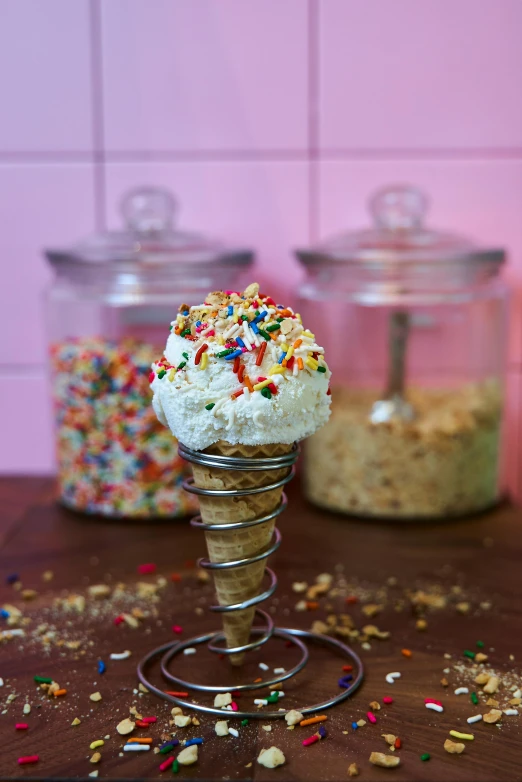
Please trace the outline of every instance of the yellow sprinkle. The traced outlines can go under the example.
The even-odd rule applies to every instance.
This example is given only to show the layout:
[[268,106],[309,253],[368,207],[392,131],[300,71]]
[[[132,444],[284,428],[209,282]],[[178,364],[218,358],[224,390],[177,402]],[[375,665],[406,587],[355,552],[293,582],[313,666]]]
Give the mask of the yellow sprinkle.
[[300,314],[299,313],[295,313],[295,317],[296,317],[300,324],[302,324],[302,319]]
[[184,317],[180,314],[178,314],[176,318],[177,321],[179,325],[182,325],[184,322]]
[[238,323],[239,317],[240,316],[236,313],[233,314],[233,319],[234,323]]
[[282,350],[288,353],[289,347],[286,343],[282,343],[281,346]]
[[474,740],[474,735],[472,734],[463,733],[453,730],[449,732],[451,736],[452,736],[459,739],[470,740]]
[[203,370],[207,367],[208,361],[208,355],[205,351],[201,357],[199,366],[201,370]]
[[218,334],[216,337],[218,344],[223,345],[225,344],[225,340],[223,336],[224,335]]
[[303,330],[303,335],[313,339],[315,339],[315,335],[313,333],[308,330]]
[[266,380],[258,383],[253,386],[254,391],[257,391],[262,389],[268,386],[272,381],[269,379]]
[[286,362],[287,361],[293,356],[294,351],[294,347],[292,346],[287,349],[287,354],[285,358]]
[[306,365],[312,369],[313,370],[317,370],[318,364],[318,362],[314,360],[310,355],[309,357],[307,357],[305,361]]
[[104,745],[104,741],[102,740],[96,740],[90,744],[90,749],[93,750]]
[[268,374],[271,375],[280,374],[284,374],[285,372],[285,368],[278,364],[274,364],[270,369]]
[[172,382],[174,380],[175,374],[175,369],[173,368],[169,370],[168,376],[168,380]]

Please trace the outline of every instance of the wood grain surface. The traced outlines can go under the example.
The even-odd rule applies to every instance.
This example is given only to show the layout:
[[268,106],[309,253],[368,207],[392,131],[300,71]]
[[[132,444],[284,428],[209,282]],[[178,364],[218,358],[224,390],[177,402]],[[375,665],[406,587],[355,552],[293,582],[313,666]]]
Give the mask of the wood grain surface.
[[[270,561],[279,577],[279,588],[269,608],[278,624],[308,629],[313,622],[347,613],[359,631],[370,623],[391,634],[388,639],[353,643],[365,666],[364,684],[350,699],[328,711],[327,738],[307,748],[300,742],[314,732],[314,727],[289,730],[283,722],[250,721],[237,738],[215,736],[213,716],[200,716],[200,725],[177,730],[178,737],[204,737],[197,765],[179,769],[178,780],[346,780],[350,763],[358,764],[361,780],[481,781],[522,779],[522,717],[503,717],[500,726],[481,723],[467,726],[466,717],[490,710],[479,686],[473,684],[473,662],[462,655],[465,649],[484,652],[503,682],[498,697],[504,705],[511,687],[522,685],[522,512],[505,504],[489,514],[456,522],[436,524],[377,523],[331,515],[305,504],[296,481],[289,491],[289,509],[279,522],[284,542]],[[83,517],[60,508],[53,502],[51,481],[33,478],[0,480],[0,603],[22,608],[26,636],[0,642],[0,728],[1,732],[0,771],[1,779],[87,779],[96,768],[100,779],[170,778],[172,771],[159,772],[160,757],[151,752],[120,754],[125,740],[115,730],[133,704],[142,715],[159,717],[150,730],[136,729],[133,736],[152,736],[155,747],[168,732],[171,705],[149,694],[137,694],[136,665],[142,654],[165,642],[218,629],[220,619],[207,613],[212,599],[212,585],[199,583],[194,562],[204,551],[204,538],[185,522],[117,522]],[[260,660],[272,667],[291,667],[298,659],[296,651],[273,639],[238,672],[200,646],[196,655],[176,657],[175,670],[182,678],[233,685],[269,675],[258,668]],[[311,704],[339,692],[337,681],[347,660],[314,645],[307,668],[285,687],[285,707]],[[294,581],[313,583],[321,572],[335,576],[330,594],[319,598],[317,610],[295,611],[302,596],[291,591]],[[400,767],[382,770],[368,762],[371,751],[387,752],[383,732],[401,737]],[[72,595],[85,595],[90,584],[109,584],[112,597],[96,601],[88,597],[82,614],[65,608]],[[450,755],[442,748],[451,728],[474,734],[462,755]],[[274,771],[256,763],[261,749],[273,745],[283,750],[287,763]],[[34,675],[50,676],[68,691],[62,698],[49,698],[33,681]],[[141,599],[136,592],[137,581],[156,584],[159,576],[167,580],[153,599]],[[382,704],[376,722],[353,731],[352,722],[365,718],[373,700]],[[90,743],[107,735],[99,765],[90,764]],[[21,590],[5,582],[11,574],[18,574],[23,588],[36,590],[36,597],[23,601]],[[454,696],[454,690],[460,683],[478,691],[479,705],[472,705],[469,696]],[[139,626],[114,625],[114,617],[135,610]],[[443,714],[425,709],[426,696],[442,700]],[[143,563],[156,563],[156,574],[141,577],[136,569]],[[37,765],[17,766],[18,756],[39,754]],[[133,653],[128,660],[111,661],[109,654],[127,649]],[[237,698],[240,708],[253,709],[252,696]],[[391,686],[384,679],[391,670],[403,675]],[[99,658],[108,665],[104,675],[96,672]],[[28,722],[28,731],[15,731],[15,722]],[[420,616],[428,623],[424,632],[415,628]],[[103,698],[96,704],[88,696],[98,690]],[[29,716],[21,713],[26,700],[32,705]],[[51,582],[41,579],[45,570],[54,573]],[[171,631],[174,623],[184,629],[179,637]],[[386,694],[395,700],[389,707],[381,703]],[[82,721],[76,728],[70,725],[76,716]],[[8,630],[5,619],[0,620],[2,632]],[[156,667],[150,675],[160,682]],[[408,659],[400,651],[412,650]]]

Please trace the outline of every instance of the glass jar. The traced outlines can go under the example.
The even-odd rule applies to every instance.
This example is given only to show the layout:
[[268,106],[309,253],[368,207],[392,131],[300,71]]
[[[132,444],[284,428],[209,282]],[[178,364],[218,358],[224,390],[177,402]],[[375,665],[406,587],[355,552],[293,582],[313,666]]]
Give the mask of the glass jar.
[[185,515],[195,510],[195,501],[180,488],[186,472],[171,433],[158,422],[152,408],[149,381],[151,362],[162,356],[169,325],[183,302],[202,301],[209,290],[242,289],[246,271],[254,261],[252,251],[228,249],[215,240],[173,229],[176,201],[167,190],[143,188],[129,192],[122,200],[125,231],[100,233],[69,249],[45,251],[56,275],[47,297],[47,315],[50,344],[50,358],[56,429],[58,488],[61,501],[70,508],[89,513],[121,517],[172,517]]
[[369,202],[375,225],[367,230],[347,233],[296,254],[307,272],[300,290],[300,307],[304,322],[314,324],[317,342],[323,346],[332,372],[332,413],[329,423],[306,442],[304,479],[307,498],[323,507],[350,514],[401,519],[454,517],[487,508],[500,498],[499,463],[505,360],[507,291],[498,274],[506,255],[502,249],[482,248],[461,237],[424,228],[427,199],[416,189],[401,186],[382,189]]

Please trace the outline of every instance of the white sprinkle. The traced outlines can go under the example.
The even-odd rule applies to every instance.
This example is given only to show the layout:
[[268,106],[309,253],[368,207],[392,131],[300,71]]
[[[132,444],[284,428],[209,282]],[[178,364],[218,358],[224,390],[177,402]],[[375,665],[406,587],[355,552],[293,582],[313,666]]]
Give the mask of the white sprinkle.
[[129,658],[131,655],[131,651],[127,650],[123,651],[125,652],[119,653],[111,653],[110,655],[110,659],[113,660],[123,660]]
[[517,709],[505,709],[503,713],[507,716],[518,716],[519,713]]
[[184,649],[184,655],[190,655],[195,654],[197,650],[193,647],[189,647],[189,648]]
[[451,670],[450,668],[445,668],[444,670],[443,668],[443,673],[448,674],[450,674]]
[[18,628],[11,628],[0,633],[0,640],[7,639],[11,636],[25,636],[25,630]]
[[265,699],[254,699],[254,704],[258,706],[266,706],[268,703],[269,702]]
[[454,694],[457,695],[467,694],[469,693],[469,689],[466,687],[460,687],[456,689],[455,688]]
[[513,697],[519,698],[522,697],[522,691],[521,689],[517,689],[517,690],[513,692]]
[[261,662],[260,664],[259,662],[259,668],[260,668],[264,671],[265,671],[269,670],[269,666],[266,664]]
[[228,730],[229,734],[233,735],[234,737],[238,738],[239,734],[240,733],[236,730],[238,729],[230,728]]
[[223,708],[223,709],[231,711],[233,711],[233,709],[231,705],[225,705]]
[[150,750],[150,745],[138,744],[128,744],[124,745],[123,750],[129,752],[135,752],[146,751]]
[[284,691],[278,691],[278,697],[281,698],[285,697],[285,695]]
[[467,718],[467,723],[469,724],[473,724],[482,720],[483,718],[482,714],[477,714],[477,715]]
[[4,686],[4,682],[3,678],[0,678],[0,687],[3,687]]
[[437,704],[433,703],[426,703],[425,706],[428,709],[441,713],[444,711],[443,707]]
[[400,672],[392,672],[388,674],[387,674],[385,678],[387,683],[389,684],[393,684],[395,679],[402,677]]

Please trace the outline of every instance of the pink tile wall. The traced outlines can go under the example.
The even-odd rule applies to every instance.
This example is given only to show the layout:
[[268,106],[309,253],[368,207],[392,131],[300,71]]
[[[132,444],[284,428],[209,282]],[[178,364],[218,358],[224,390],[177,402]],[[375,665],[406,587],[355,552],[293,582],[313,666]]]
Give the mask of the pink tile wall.
[[168,185],[182,202],[180,222],[258,248],[258,275],[283,294],[295,287],[300,271],[288,248],[367,221],[365,201],[374,188],[391,181],[411,181],[431,194],[433,223],[491,242],[506,244],[511,256],[506,276],[514,284],[516,305],[510,338],[508,471],[511,487],[522,496],[519,466],[522,352],[522,50],[518,40],[522,22],[520,0],[452,0],[450,14],[441,0],[364,0],[199,0],[193,3],[171,0],[3,0],[0,33],[0,93],[3,97],[0,130],[0,234],[2,273],[0,280],[0,471],[52,471],[52,438],[45,372],[45,335],[42,322],[42,294],[50,278],[39,250],[43,245],[67,243],[103,225],[118,226],[117,202],[128,187],[143,183]]

